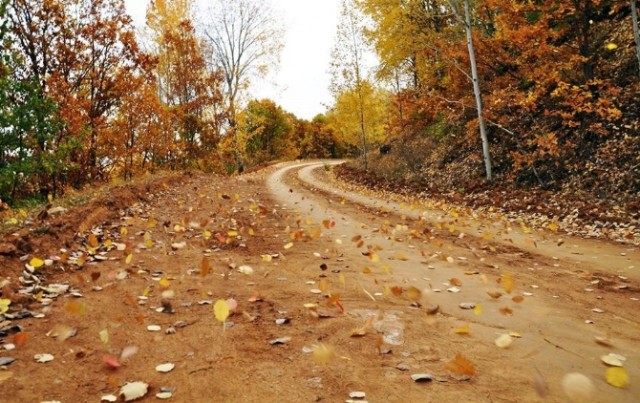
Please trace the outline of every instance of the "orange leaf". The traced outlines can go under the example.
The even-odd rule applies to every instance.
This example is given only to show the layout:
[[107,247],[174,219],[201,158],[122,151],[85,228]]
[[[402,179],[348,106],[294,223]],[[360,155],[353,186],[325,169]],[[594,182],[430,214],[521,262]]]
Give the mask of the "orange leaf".
[[19,332],[13,336],[13,343],[17,346],[21,346],[25,345],[28,339],[28,334],[25,332]]
[[204,277],[210,273],[211,269],[208,259],[205,257],[203,257],[201,262],[200,269],[200,276]]
[[453,286],[459,287],[462,286],[462,281],[459,279],[454,277],[454,278],[449,279],[449,283]]
[[391,288],[392,293],[397,297],[401,296],[403,294],[403,290],[402,288],[398,286],[395,286]]
[[524,301],[524,297],[520,295],[517,295],[512,298],[513,301],[517,303],[520,303]]
[[487,292],[488,295],[493,299],[499,299],[503,294],[500,292]]
[[94,234],[90,234],[88,238],[88,243],[91,247],[95,248],[98,246],[98,242],[97,238]]
[[475,373],[475,368],[473,364],[466,358],[461,354],[457,353],[455,358],[452,362],[447,363],[446,368],[452,372],[459,376],[467,375],[468,376],[473,376]]
[[506,316],[509,316],[513,314],[513,312],[511,308],[507,307],[504,307],[499,309],[500,313]]
[[83,315],[86,314],[86,307],[84,303],[76,301],[68,301],[65,305],[65,310],[70,313],[79,315]]

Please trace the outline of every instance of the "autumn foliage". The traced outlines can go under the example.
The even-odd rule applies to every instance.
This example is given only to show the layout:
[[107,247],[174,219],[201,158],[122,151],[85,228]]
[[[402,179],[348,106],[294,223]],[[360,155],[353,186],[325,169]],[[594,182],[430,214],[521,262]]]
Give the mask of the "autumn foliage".
[[[605,197],[614,194],[627,199],[640,190],[638,91],[638,68],[633,41],[629,3],[602,0],[525,2],[509,0],[471,2],[473,36],[493,165],[498,183],[509,186],[537,186],[548,189],[579,188]],[[466,188],[481,181],[483,175],[482,152],[469,69],[469,57],[462,23],[456,16],[456,7],[461,7],[462,1],[419,1],[357,0],[360,10],[370,18],[370,25],[364,28],[380,60],[377,76],[380,83],[402,84],[392,93],[387,142],[394,151],[373,161],[374,169],[385,175],[452,189]]]

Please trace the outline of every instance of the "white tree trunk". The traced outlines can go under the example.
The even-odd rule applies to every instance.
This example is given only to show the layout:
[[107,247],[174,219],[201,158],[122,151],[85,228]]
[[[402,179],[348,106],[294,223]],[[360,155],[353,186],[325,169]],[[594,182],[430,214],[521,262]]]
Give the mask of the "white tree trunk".
[[466,35],[471,67],[473,87],[477,106],[478,121],[482,143],[484,164],[485,162],[486,177],[488,181],[492,181],[492,169],[489,146],[483,115],[482,95],[480,88],[472,36],[469,0],[464,0],[465,22]]
[[636,47],[636,51],[638,62],[639,74],[640,76],[640,38],[638,18],[637,0],[631,0],[631,6],[632,20],[633,30]]

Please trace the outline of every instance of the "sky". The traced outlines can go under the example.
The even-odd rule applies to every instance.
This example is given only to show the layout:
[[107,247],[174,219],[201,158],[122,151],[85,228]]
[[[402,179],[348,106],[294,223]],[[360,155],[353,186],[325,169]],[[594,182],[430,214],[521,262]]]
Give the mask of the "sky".
[[[276,73],[261,83],[255,83],[251,90],[254,98],[270,98],[284,109],[302,119],[311,119],[319,113],[324,113],[327,105],[332,104],[332,98],[328,89],[330,79],[329,72],[330,54],[334,39],[339,10],[339,0],[271,0],[277,15],[282,18],[285,29],[285,46],[282,52],[280,67]],[[143,27],[148,0],[125,0],[127,10],[137,26]]]

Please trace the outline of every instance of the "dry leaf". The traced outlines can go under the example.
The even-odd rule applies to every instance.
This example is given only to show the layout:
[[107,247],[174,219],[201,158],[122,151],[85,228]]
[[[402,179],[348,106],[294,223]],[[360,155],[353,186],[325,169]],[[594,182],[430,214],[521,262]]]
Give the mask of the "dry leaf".
[[28,334],[25,332],[19,332],[14,335],[12,339],[13,344],[14,344],[19,347],[25,345],[28,339]]
[[461,334],[465,335],[470,333],[470,329],[469,324],[467,324],[465,325],[457,328],[453,331],[457,334]]
[[462,281],[459,279],[454,277],[454,278],[449,279],[449,281],[450,285],[458,287],[462,286]]
[[515,283],[514,282],[512,275],[509,273],[504,273],[506,274],[502,274],[500,281],[501,284],[504,291],[508,294],[509,294],[513,291]]
[[201,262],[200,269],[200,276],[204,276],[203,277],[209,274],[211,270],[211,267],[209,262],[207,258],[205,257],[203,257]]
[[629,383],[629,376],[627,372],[624,368],[618,367],[612,367],[606,369],[605,376],[606,380],[609,384],[618,388],[622,388],[626,387]]
[[499,311],[500,313],[506,316],[509,316],[513,314],[513,310],[511,308],[507,307],[502,307],[504,308],[500,308]]
[[403,290],[402,287],[396,286],[392,287],[391,286],[391,291],[394,296],[399,297],[403,294]]
[[500,292],[487,292],[488,295],[493,299],[499,299],[503,294]]
[[512,301],[518,303],[522,303],[524,301],[524,297],[520,295],[519,295],[512,297]]
[[327,345],[323,343],[321,343],[313,347],[313,360],[320,364],[326,364],[334,359],[336,355],[334,350],[332,346]]
[[467,375],[468,376],[473,376],[475,373],[475,368],[473,364],[461,354],[457,352],[455,359],[448,363],[447,362],[446,368],[455,374],[459,376]]
[[230,310],[228,304],[226,300],[218,300],[214,305],[213,309],[214,313],[215,316],[218,321],[224,323],[228,317],[230,313]]

